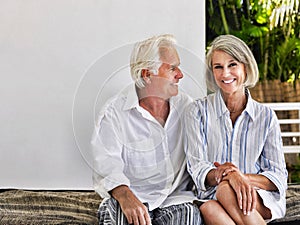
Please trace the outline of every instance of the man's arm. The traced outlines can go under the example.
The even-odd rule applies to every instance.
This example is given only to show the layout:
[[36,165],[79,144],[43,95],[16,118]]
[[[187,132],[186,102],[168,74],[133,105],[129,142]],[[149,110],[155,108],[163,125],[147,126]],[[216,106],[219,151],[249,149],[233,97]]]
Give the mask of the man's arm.
[[118,201],[123,212],[127,219],[129,224],[140,225],[149,225],[151,224],[151,220],[148,211],[147,207],[138,199],[130,189],[127,185],[122,185],[115,188],[110,192],[113,197]]

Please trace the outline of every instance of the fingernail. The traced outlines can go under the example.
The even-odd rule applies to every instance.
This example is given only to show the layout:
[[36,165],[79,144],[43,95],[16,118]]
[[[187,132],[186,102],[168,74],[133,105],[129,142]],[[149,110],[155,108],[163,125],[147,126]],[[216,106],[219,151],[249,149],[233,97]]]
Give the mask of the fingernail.
[[247,215],[249,216],[250,215],[250,211],[248,211]]
[[248,212],[244,211],[244,215],[247,215],[247,213]]

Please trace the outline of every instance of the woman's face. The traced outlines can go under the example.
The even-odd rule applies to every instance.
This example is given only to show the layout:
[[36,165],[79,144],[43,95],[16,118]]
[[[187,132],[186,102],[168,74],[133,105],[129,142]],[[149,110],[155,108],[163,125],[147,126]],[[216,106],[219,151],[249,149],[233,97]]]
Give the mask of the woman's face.
[[212,68],[213,74],[217,84],[221,89],[224,94],[232,94],[236,92],[242,91],[243,92],[244,91],[243,84],[245,80],[246,75],[245,64],[241,63],[236,60],[231,56],[223,51],[218,50],[213,52],[212,59]]

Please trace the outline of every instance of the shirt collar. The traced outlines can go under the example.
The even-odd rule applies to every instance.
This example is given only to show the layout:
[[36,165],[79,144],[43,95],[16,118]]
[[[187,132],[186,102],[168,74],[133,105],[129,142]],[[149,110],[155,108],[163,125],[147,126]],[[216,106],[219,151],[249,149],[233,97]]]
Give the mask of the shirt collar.
[[123,94],[125,99],[125,103],[123,107],[123,111],[128,110],[135,108],[139,105],[138,96],[137,96],[135,84],[132,84],[128,86],[128,87],[124,89]]
[[245,111],[248,113],[252,120],[253,118],[254,120],[255,115],[254,108],[255,108],[254,104],[254,100],[252,98],[249,90],[247,88],[246,90],[246,94],[248,97],[248,99]]
[[[130,85],[122,91],[122,93],[125,99],[125,103],[123,107],[123,109],[124,111],[129,110],[131,109],[140,107],[139,104],[139,100],[137,95],[136,88],[135,84],[132,84]],[[176,104],[178,94],[177,96],[172,97],[169,99],[170,105],[170,109],[173,108],[173,105]],[[179,97],[178,98],[179,100]]]
[[222,97],[221,91],[219,88],[216,93],[216,100],[215,104],[217,115],[218,118],[225,114],[228,110]]
[[[228,110],[222,97],[221,91],[219,88],[216,93],[216,100],[215,105],[217,113],[217,116],[220,117],[228,112]],[[245,110],[245,112],[249,114],[249,116],[253,119],[255,115],[254,112],[254,101],[251,96],[250,92],[247,88],[245,91],[247,98],[248,98]]]

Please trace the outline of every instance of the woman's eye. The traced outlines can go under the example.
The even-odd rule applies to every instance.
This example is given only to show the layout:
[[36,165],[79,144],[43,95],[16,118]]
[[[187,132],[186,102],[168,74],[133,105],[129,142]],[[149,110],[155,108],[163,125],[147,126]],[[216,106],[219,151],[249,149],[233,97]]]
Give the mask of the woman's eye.
[[215,68],[213,69],[222,69],[222,66],[218,65],[217,65],[213,67]]
[[229,67],[232,67],[237,66],[237,63],[233,63],[229,64]]

